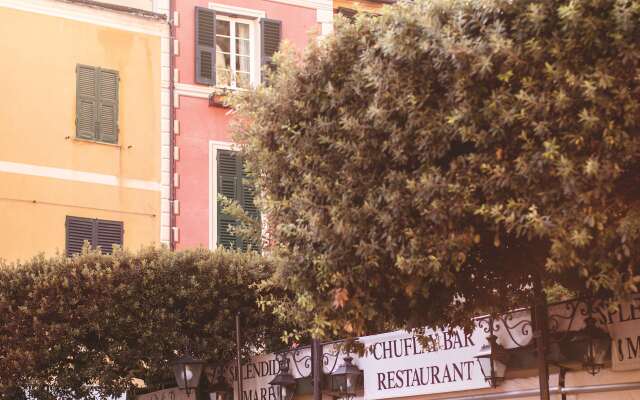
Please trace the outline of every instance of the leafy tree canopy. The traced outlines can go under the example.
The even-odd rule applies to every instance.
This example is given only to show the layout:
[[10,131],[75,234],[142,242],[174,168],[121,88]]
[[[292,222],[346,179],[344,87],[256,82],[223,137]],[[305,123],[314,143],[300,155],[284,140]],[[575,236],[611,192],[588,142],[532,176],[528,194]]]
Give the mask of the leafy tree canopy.
[[239,118],[236,130],[262,195],[262,205],[271,219],[272,239],[282,245],[274,251],[283,258],[269,284],[290,290],[288,298],[264,297],[265,302],[276,305],[280,315],[310,327],[313,334],[364,334],[396,327],[468,325],[470,315],[529,303],[532,284],[540,277],[546,287],[557,284],[577,294],[622,295],[637,291],[639,281],[640,235],[640,0],[580,0],[438,1],[416,0],[385,9],[380,16],[359,16],[354,23],[338,22],[335,35],[312,46],[301,58],[284,54],[269,85],[234,99]]
[[72,258],[61,256],[50,258],[39,257],[13,265],[0,263],[0,398],[14,399],[18,389],[27,390],[33,399],[53,399],[101,398],[120,394],[132,388],[132,378],[142,379],[151,387],[173,381],[171,363],[184,351],[186,339],[195,355],[211,362],[223,364],[231,360],[234,354],[235,314],[240,311],[247,351],[279,344],[280,331],[271,312],[259,310],[254,285],[269,275],[271,268],[256,253],[198,250],[173,253],[167,250],[149,248],[134,254],[118,251],[112,256],[90,251]]

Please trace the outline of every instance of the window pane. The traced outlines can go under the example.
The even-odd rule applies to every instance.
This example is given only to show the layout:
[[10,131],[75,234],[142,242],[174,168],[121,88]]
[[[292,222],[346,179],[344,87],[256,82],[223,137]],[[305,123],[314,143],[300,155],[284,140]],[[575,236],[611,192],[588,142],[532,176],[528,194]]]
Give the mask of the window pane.
[[218,69],[220,68],[216,69],[216,85],[221,86],[230,86],[231,84],[231,74],[230,70],[224,69]]
[[240,88],[249,88],[250,86],[250,74],[241,72],[237,72],[236,75],[236,86]]
[[224,35],[229,36],[230,34],[230,25],[229,21],[226,21],[217,19],[216,22],[216,34],[219,35]]
[[247,57],[250,53],[250,40],[236,39],[236,48],[237,54],[242,55],[246,55]]
[[250,72],[250,57],[238,56],[236,58],[236,70],[239,71],[246,72]]
[[217,36],[216,39],[216,50],[219,51],[229,53],[230,51],[230,38],[228,38]]
[[231,69],[230,55],[228,54],[217,52],[216,55],[216,68],[229,69]]
[[244,23],[236,23],[236,37],[248,39],[250,30],[249,29],[249,25]]

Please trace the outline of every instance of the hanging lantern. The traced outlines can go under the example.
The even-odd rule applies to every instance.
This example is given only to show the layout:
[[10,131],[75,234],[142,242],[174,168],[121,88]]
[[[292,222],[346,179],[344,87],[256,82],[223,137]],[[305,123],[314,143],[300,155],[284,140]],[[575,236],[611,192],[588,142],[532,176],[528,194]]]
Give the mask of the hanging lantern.
[[295,379],[289,372],[289,360],[285,354],[279,357],[279,372],[269,384],[275,387],[276,400],[289,400],[294,396],[296,383]]
[[186,354],[174,362],[173,365],[174,373],[176,381],[178,387],[186,392],[187,396],[190,396],[191,390],[195,390],[199,385],[201,376],[205,365],[204,361],[195,359],[190,354]]
[[600,329],[596,325],[596,320],[590,315],[585,320],[585,328],[578,332],[572,341],[579,343],[582,349],[583,359],[583,368],[592,375],[598,374],[604,366],[605,361],[610,349],[611,340],[608,334]]
[[331,374],[331,387],[332,391],[338,393],[340,397],[349,400],[355,398],[357,386],[358,379],[362,373],[362,372],[357,366],[353,365],[353,358],[348,355],[344,358],[344,362]]
[[505,349],[497,343],[497,337],[492,334],[487,337],[488,343],[482,346],[479,352],[475,357],[480,365],[482,373],[485,377],[485,381],[489,383],[491,387],[497,387],[504,379],[506,372],[509,355]]

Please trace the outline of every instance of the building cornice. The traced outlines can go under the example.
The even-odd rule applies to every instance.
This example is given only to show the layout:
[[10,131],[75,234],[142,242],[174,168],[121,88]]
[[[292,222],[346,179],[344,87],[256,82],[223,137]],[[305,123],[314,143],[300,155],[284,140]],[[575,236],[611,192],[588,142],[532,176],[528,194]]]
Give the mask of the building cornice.
[[166,20],[167,16],[163,14],[141,9],[114,4],[106,3],[100,1],[90,0],[57,0],[66,3],[73,3],[87,6],[100,9],[110,10],[133,15],[145,18],[148,18],[160,20]]
[[7,8],[73,20],[121,30],[146,34],[157,36],[168,36],[168,24],[164,18],[151,18],[132,13],[127,13],[104,7],[90,6],[89,2],[50,0],[0,0],[0,8]]

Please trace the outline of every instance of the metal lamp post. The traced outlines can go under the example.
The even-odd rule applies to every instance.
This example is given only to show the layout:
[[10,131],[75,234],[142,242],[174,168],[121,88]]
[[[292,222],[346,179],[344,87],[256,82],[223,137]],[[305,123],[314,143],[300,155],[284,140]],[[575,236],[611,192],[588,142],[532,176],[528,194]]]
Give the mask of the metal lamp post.
[[596,326],[596,321],[593,317],[593,306],[590,301],[587,305],[587,317],[585,320],[585,327],[574,337],[574,341],[581,344],[583,348],[583,367],[589,374],[596,376],[604,366],[604,362],[608,352],[611,341],[610,336]]
[[[497,345],[494,332],[502,331],[501,339],[510,340],[513,345],[509,348],[520,348],[531,347],[535,349],[541,400],[550,400],[549,381],[549,365],[547,354],[551,345],[571,344],[572,349],[579,349],[582,359],[583,368],[593,375],[598,374],[603,367],[611,342],[609,335],[597,326],[592,312],[600,300],[595,298],[585,298],[555,303],[550,307],[547,303],[539,281],[534,284],[535,303],[529,310],[530,314],[529,318],[514,318],[513,314],[492,314],[479,320],[478,326],[483,328],[485,333],[489,334],[489,342],[476,357],[488,382],[495,387],[501,380],[500,373],[507,359],[501,353],[509,354],[502,347]],[[571,327],[583,315],[585,327],[577,332]],[[533,346],[529,346],[532,338]]]
[[289,361],[286,354],[280,356],[279,363],[279,373],[268,383],[275,387],[276,400],[291,400],[295,392],[296,381],[289,371]]
[[[173,366],[176,382],[178,387],[186,392],[189,397],[191,390],[196,390],[200,383],[201,376],[206,365],[205,361],[195,359],[187,352],[184,356],[174,362]],[[238,399],[242,400],[243,387],[241,351],[240,313],[238,312],[235,319],[236,331],[236,367],[238,383]],[[221,375],[216,383],[212,388],[213,400],[220,400],[231,399],[233,396],[233,389],[230,389]]]
[[331,389],[339,393],[340,397],[348,400],[352,400],[356,394],[357,381],[363,372],[352,363],[354,359],[348,355],[343,359],[344,361],[331,375]]
[[[338,341],[322,343],[315,337],[310,346],[310,354],[304,356],[302,352],[303,348],[298,347],[278,354],[278,359],[280,367],[280,372],[270,384],[277,385],[276,390],[276,399],[286,400],[281,389],[284,385],[289,389],[283,393],[291,397],[295,389],[295,380],[289,372],[290,360],[292,361],[299,376],[303,378],[311,378],[313,389],[313,400],[322,400],[323,384],[325,376],[331,378],[330,383],[334,381],[335,376],[334,371],[337,370],[340,357],[340,345],[336,350],[336,346],[343,341]],[[310,373],[306,376],[299,368],[300,364],[310,369]],[[324,347],[328,345],[334,346],[334,351],[325,351]],[[356,379],[349,380],[351,381],[355,391]],[[358,371],[356,367],[351,364],[352,358],[348,363]],[[336,394],[339,390],[331,390]],[[348,371],[355,372],[350,369]],[[346,380],[344,382],[346,386]]]
[[178,387],[186,392],[187,396],[190,396],[190,392],[197,389],[199,385],[203,370],[205,365],[204,361],[196,359],[190,354],[187,353],[173,363],[173,368],[176,381]]
[[492,334],[487,338],[488,342],[489,343],[482,346],[479,352],[475,357],[480,365],[485,381],[489,383],[491,387],[497,387],[504,379],[506,372],[509,355],[505,349],[497,343],[497,337]]

